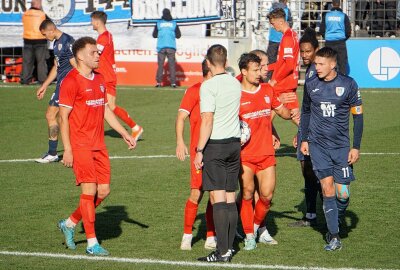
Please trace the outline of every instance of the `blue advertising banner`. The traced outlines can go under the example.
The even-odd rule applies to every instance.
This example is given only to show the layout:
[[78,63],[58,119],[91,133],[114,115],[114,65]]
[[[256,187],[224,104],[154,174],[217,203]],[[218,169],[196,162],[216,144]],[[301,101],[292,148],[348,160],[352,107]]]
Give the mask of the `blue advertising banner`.
[[[90,24],[90,15],[93,11],[100,10],[106,12],[108,16],[108,22],[112,22],[129,21],[131,17],[131,9],[129,0],[42,0],[43,11],[58,25],[73,26],[86,25]],[[2,0],[0,3],[0,25],[7,25],[9,26],[22,24],[22,15],[31,5],[31,0]]]
[[354,78],[361,88],[400,88],[400,40],[386,39],[370,39],[366,40],[354,39],[347,41],[347,46],[350,70],[349,75]]
[[174,0],[170,1],[160,0],[145,1],[141,0],[129,0],[132,8],[132,25],[140,25],[145,26],[154,25],[161,17],[163,8],[167,8],[171,10],[172,17],[177,21],[179,25],[200,24],[198,23],[213,22],[230,21],[234,20],[235,8],[234,0],[229,1],[215,0]]

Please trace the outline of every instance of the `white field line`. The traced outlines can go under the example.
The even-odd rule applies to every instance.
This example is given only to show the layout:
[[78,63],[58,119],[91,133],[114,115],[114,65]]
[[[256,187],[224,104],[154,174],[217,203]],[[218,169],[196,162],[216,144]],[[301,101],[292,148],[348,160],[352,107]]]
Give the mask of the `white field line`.
[[[170,158],[174,158],[177,156],[173,155],[146,155],[142,156],[110,156],[110,159],[114,160],[125,159],[149,159]],[[369,153],[367,152],[365,153],[361,153],[361,155],[372,156],[380,156],[384,155],[393,156],[400,155],[400,152],[373,152]],[[36,158],[29,158],[27,159],[17,159],[1,160],[0,158],[0,163],[15,163],[30,162],[35,161]],[[296,156],[296,153],[276,153],[276,156]]]
[[[146,86],[140,87],[142,86],[117,86],[117,89],[128,90],[143,90],[147,91],[151,90],[158,91],[164,90],[169,91],[181,91],[186,90],[187,87],[182,87],[176,88],[166,87],[158,88]],[[371,93],[375,94],[392,93],[400,94],[400,89],[398,90],[386,90],[384,89],[380,91],[378,90],[361,89],[362,93]],[[27,85],[11,84],[13,85],[5,84],[0,84],[0,89],[3,88],[25,88],[29,87],[33,88],[37,88],[40,86],[38,85]],[[297,91],[301,92],[304,91],[300,89]]]
[[[102,261],[122,263],[139,264],[169,265],[172,266],[197,267],[209,267],[233,269],[270,269],[293,270],[362,270],[359,268],[335,268],[313,267],[285,266],[286,265],[269,265],[247,264],[243,264],[227,263],[223,264],[219,263],[213,263],[182,261],[174,261],[151,259],[128,258],[114,257],[95,257],[80,255],[71,255],[56,253],[29,252],[7,251],[0,251],[0,255],[10,256],[27,257],[53,258],[60,259],[80,260],[95,261]],[[376,269],[370,268],[365,270],[378,270]]]

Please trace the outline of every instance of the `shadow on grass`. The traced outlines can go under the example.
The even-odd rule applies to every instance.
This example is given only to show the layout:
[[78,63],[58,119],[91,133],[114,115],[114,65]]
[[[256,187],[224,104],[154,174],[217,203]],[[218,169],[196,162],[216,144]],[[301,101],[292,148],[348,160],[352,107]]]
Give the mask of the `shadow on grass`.
[[[120,237],[122,233],[121,223],[124,222],[136,225],[143,229],[149,228],[149,226],[140,222],[136,220],[131,219],[126,211],[125,206],[117,205],[115,206],[106,206],[102,208],[107,210],[96,214],[95,228],[96,232],[96,236],[99,240],[99,241],[111,239]],[[79,233],[83,234],[84,232],[83,223],[81,229]],[[78,241],[77,244],[86,243],[86,241]]]
[[[114,138],[122,138],[120,134],[114,130],[112,129],[110,129],[104,132],[105,136],[108,136]],[[144,141],[144,139],[143,138],[139,138],[138,142],[139,141]]]

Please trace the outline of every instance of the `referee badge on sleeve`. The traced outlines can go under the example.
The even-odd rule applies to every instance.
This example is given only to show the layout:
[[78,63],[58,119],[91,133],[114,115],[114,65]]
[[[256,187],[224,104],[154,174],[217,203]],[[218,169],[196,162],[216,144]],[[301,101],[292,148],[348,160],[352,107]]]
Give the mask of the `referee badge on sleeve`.
[[343,95],[345,90],[345,88],[343,87],[336,87],[336,93],[338,97],[339,95],[339,97]]

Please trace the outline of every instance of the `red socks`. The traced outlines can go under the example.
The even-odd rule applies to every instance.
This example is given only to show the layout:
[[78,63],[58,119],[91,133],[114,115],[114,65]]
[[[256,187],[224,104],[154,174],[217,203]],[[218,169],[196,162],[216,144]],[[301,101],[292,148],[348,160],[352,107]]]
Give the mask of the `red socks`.
[[94,202],[95,196],[91,195],[83,194],[80,197],[80,208],[82,215],[83,223],[87,239],[96,237],[94,223],[95,225],[95,206]]
[[[77,208],[71,215],[69,218],[76,224],[82,219],[82,212],[81,214],[80,203]],[[100,205],[103,200],[103,199],[96,197],[95,196],[94,204],[96,209],[98,205]]]
[[136,124],[132,118],[129,115],[126,110],[118,106],[116,106],[114,110],[113,109],[114,114],[124,122],[131,128],[132,128],[137,125]]
[[213,217],[213,210],[212,205],[210,201],[208,201],[206,211],[206,221],[207,233],[207,237],[211,237],[216,235],[215,232],[214,222]]
[[189,200],[187,200],[184,212],[184,233],[187,234],[192,234],[192,228],[196,218],[198,209],[198,204],[196,204]]
[[264,219],[270,208],[270,200],[260,198],[257,203],[255,207],[254,218],[254,224],[258,225],[262,224],[261,223]]
[[253,200],[254,199],[246,200],[242,199],[240,214],[241,217],[243,230],[245,234],[254,234],[254,224],[253,226],[254,220]]

